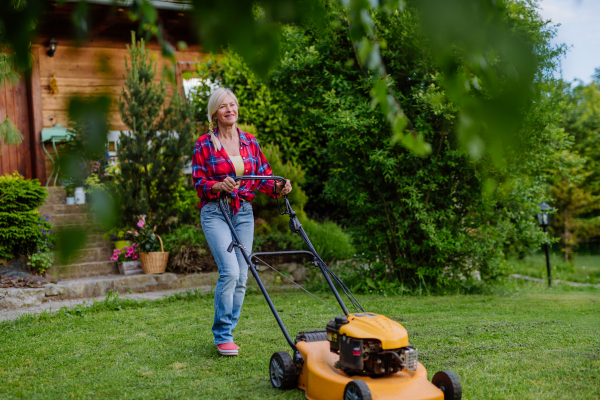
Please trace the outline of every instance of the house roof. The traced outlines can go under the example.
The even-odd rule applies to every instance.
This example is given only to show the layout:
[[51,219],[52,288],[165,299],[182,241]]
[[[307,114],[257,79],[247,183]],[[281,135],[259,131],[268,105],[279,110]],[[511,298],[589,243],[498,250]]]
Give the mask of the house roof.
[[[183,11],[192,9],[191,1],[187,0],[147,0],[157,9],[172,10],[179,11]],[[134,0],[84,0],[85,2],[94,4],[109,5],[113,5],[117,6],[126,7],[131,6],[134,2]],[[67,0],[67,2],[77,2],[81,0]]]
[[[90,44],[106,47],[121,46],[131,42],[131,31],[139,30],[139,22],[132,21],[126,9],[134,4],[134,0],[81,0],[86,2],[89,6],[87,22],[89,34],[88,39]],[[183,41],[187,43],[190,50],[199,44],[197,30],[191,18],[192,10],[192,3],[187,0],[148,0],[156,8],[159,15],[165,39],[174,44],[179,41]],[[72,16],[78,0],[67,0],[61,4],[51,1],[38,27],[38,37],[34,43],[43,44],[53,37],[60,41],[62,45],[69,43],[74,44]],[[146,44],[150,46],[159,46],[155,39],[149,39]]]

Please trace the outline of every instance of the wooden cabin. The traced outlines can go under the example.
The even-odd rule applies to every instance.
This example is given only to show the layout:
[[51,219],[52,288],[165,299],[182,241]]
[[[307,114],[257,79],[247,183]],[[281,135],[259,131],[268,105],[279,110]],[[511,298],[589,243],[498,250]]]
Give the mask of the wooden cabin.
[[[6,146],[2,142],[0,160],[0,176],[17,171],[28,179],[37,178],[44,186],[53,170],[56,155],[55,148],[60,152],[61,141],[53,144],[51,140],[42,141],[42,132],[46,129],[68,127],[68,102],[73,95],[86,96],[108,93],[114,100],[110,110],[112,148],[119,131],[129,130],[122,122],[117,105],[118,98],[124,85],[125,59],[128,55],[127,45],[131,43],[131,31],[138,31],[138,24],[129,20],[127,7],[116,7],[109,2],[89,0],[90,16],[90,36],[79,44],[72,37],[73,26],[71,19],[75,3],[51,4],[40,23],[36,40],[32,45],[34,61],[32,69],[15,85],[0,87],[0,123],[7,115],[25,137],[19,146]],[[165,1],[153,2],[157,9],[167,40],[174,45],[181,40],[188,44],[186,51],[177,51],[175,70],[178,87],[182,86],[182,73],[193,68],[203,57],[197,42],[197,37],[185,12],[185,5]],[[145,45],[158,62],[157,80],[162,78],[162,67],[173,67],[172,62],[163,58],[155,38]],[[57,41],[56,50],[53,54],[48,51],[51,38]],[[54,78],[59,92],[51,90],[50,85]],[[174,85],[167,85],[171,94],[174,89]],[[54,185],[54,179],[50,179],[49,186]]]

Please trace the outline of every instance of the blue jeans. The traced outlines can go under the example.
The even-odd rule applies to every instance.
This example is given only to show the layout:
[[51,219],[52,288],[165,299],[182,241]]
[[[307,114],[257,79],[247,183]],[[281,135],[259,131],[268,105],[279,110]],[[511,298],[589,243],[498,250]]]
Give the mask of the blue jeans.
[[[219,272],[219,278],[215,290],[214,306],[215,310],[215,316],[212,329],[215,345],[234,341],[232,332],[238,322],[244,298],[248,276],[248,266],[239,249],[235,247],[235,252],[230,253],[226,250],[234,238],[217,203],[212,202],[205,205],[201,210],[201,223],[206,239],[217,264]],[[252,251],[254,226],[252,206],[249,202],[243,202],[237,215],[228,214],[236,232],[249,255]]]

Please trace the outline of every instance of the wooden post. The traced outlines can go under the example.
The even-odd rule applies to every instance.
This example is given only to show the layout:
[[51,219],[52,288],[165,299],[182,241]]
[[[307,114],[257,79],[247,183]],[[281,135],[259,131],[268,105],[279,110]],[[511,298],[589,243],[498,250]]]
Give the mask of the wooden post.
[[44,151],[41,139],[41,132],[43,128],[42,99],[41,91],[40,62],[41,51],[39,45],[32,45],[32,51],[34,59],[30,73],[28,74],[27,85],[29,112],[30,142],[33,177],[38,179],[42,183],[46,182],[46,172]]

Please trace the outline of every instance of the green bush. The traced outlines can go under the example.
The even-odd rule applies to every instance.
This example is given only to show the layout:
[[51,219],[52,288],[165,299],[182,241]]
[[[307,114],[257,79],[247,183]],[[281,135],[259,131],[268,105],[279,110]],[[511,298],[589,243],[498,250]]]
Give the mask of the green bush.
[[300,237],[289,232],[274,231],[254,236],[253,251],[256,252],[279,251],[298,250],[302,249],[303,242]]
[[165,251],[170,252],[176,251],[177,248],[186,245],[193,245],[207,249],[208,245],[203,231],[198,227],[190,225],[182,225],[168,233],[161,235]]
[[176,212],[177,221],[174,222],[178,225],[194,224],[199,222],[199,199],[196,191],[194,185],[187,185],[183,176],[179,181],[179,183],[172,192],[172,199],[173,207]]
[[19,254],[29,254],[36,250],[36,246],[39,240],[42,240],[42,229],[51,230],[48,221],[42,221],[39,213],[36,209],[42,205],[48,194],[47,190],[41,186],[38,180],[27,180],[16,172],[11,175],[0,176],[0,259],[10,259]]
[[355,249],[351,242],[351,238],[337,223],[330,221],[326,221],[321,223],[310,219],[302,220],[302,224],[311,242],[323,260],[328,263],[335,261],[351,259],[355,254]]
[[[279,146],[272,143],[261,145],[264,154],[271,166],[274,175],[283,177],[291,181],[293,189],[287,196],[293,209],[295,210],[299,217],[305,216],[304,210],[304,206],[308,200],[308,198],[302,188],[305,181],[304,172],[299,164],[293,163],[289,161],[283,162],[281,152]],[[266,221],[267,225],[260,225],[259,233],[266,233],[275,230],[282,232],[287,232],[289,217],[286,215],[280,215],[277,202],[283,211],[285,207],[283,198],[275,200],[263,193],[256,192],[256,197],[253,202],[253,207],[255,218]]]

